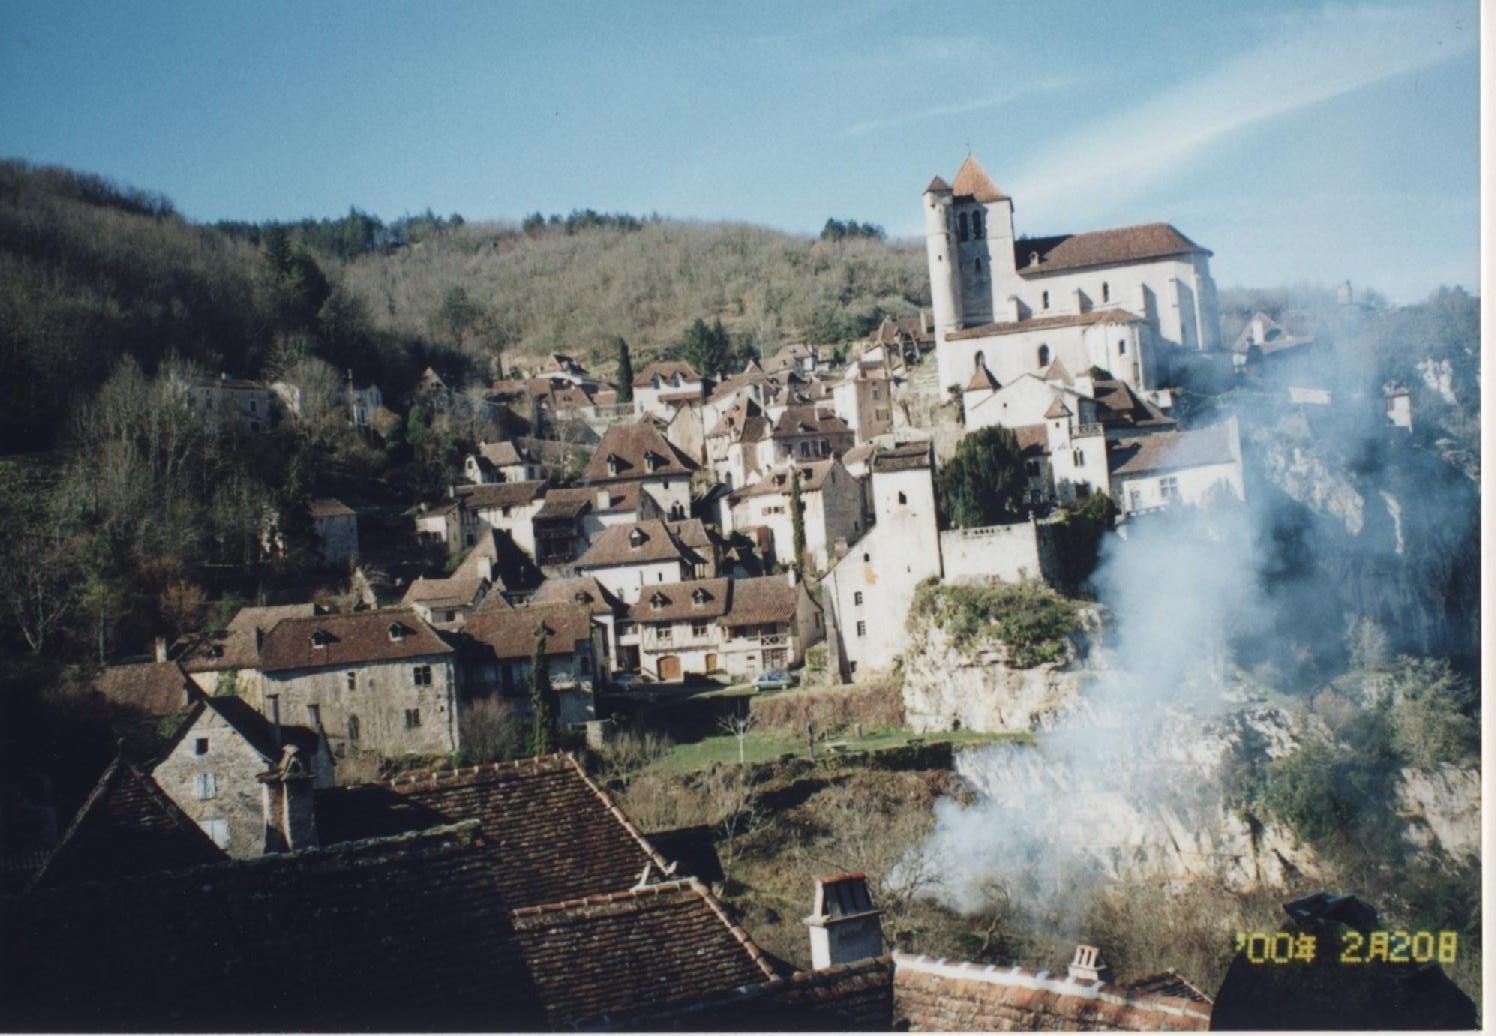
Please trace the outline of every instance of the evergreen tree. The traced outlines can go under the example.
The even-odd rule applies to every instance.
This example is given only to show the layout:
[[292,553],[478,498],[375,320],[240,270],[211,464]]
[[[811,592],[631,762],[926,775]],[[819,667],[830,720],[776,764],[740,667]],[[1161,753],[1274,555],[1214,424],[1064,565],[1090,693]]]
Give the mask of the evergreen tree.
[[789,504],[792,522],[793,569],[798,576],[803,575],[804,557],[806,549],[806,542],[803,507],[800,489],[800,480],[797,468],[792,464],[790,468],[791,487]]
[[939,509],[949,527],[970,528],[996,524],[1019,516],[1023,511],[1022,496],[1026,479],[1020,447],[1013,431],[1000,427],[988,427],[977,430],[964,438],[951,461],[940,471],[936,486]]
[[706,377],[718,377],[731,363],[733,358],[727,332],[718,318],[710,328],[703,319],[697,318],[689,327],[679,346],[680,356],[692,365],[699,374]]
[[621,336],[617,336],[615,341],[618,358],[617,374],[618,392],[617,398],[619,403],[629,403],[633,401],[632,383],[634,375],[628,346],[626,340]]
[[537,636],[531,660],[530,693],[532,713],[532,727],[529,750],[532,757],[548,754],[555,750],[555,732],[556,720],[554,699],[550,681],[546,652],[547,640],[543,627]]

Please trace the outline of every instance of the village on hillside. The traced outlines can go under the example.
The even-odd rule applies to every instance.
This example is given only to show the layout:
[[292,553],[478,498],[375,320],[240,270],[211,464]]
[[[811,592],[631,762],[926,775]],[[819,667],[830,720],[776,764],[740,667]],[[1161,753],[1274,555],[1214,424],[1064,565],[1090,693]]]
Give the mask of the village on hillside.
[[[980,591],[1012,613],[1065,616],[1063,623],[980,656],[1021,679],[1074,664],[1084,629],[1111,623],[1088,590],[1103,537],[1114,556],[1181,514],[1252,506],[1252,442],[1233,411],[1203,403],[1198,385],[1243,386],[1310,416],[1352,410],[1394,449],[1414,425],[1408,388],[1392,381],[1371,397],[1335,396],[1307,361],[1330,326],[1289,328],[1258,312],[1233,341],[1223,340],[1210,250],[1167,222],[1037,238],[1016,234],[1013,201],[970,154],[950,180],[936,175],[921,192],[930,307],[836,346],[795,341],[717,371],[677,358],[632,359],[623,344],[603,377],[576,356],[554,354],[474,385],[433,364],[402,399],[348,375],[333,389],[338,420],[373,444],[412,426],[462,429],[431,493],[387,507],[352,483],[307,486],[303,509],[262,512],[245,549],[258,560],[292,556],[299,538],[316,547],[286,591],[156,640],[151,658],[111,661],[88,678],[89,692],[135,724],[75,815],[57,815],[42,771],[13,780],[6,821],[3,998],[11,1024],[25,1028],[278,1029],[1198,1029],[1261,1022],[1261,973],[1235,967],[1221,986],[1178,971],[1115,976],[1104,945],[1078,944],[1065,971],[934,957],[886,922],[889,860],[844,858],[771,911],[809,950],[769,949],[731,896],[751,788],[706,829],[664,809],[632,816],[623,787],[682,710],[699,710],[728,770],[783,758],[807,768],[854,755],[871,766],[1042,728],[1056,712],[1051,698],[978,703],[961,691],[899,690],[931,614]],[[177,388],[204,433],[247,443],[310,419],[318,386],[217,371]],[[1443,975],[1425,974],[1417,1018],[1459,1023],[1475,1009]],[[827,700],[890,687],[904,723],[815,711]],[[1342,925],[1346,904],[1321,902],[1290,917]],[[1360,312],[1347,284],[1334,319],[1352,325]],[[1368,985],[1364,1010],[1405,1010]],[[133,737],[155,739],[148,759],[126,748]]]

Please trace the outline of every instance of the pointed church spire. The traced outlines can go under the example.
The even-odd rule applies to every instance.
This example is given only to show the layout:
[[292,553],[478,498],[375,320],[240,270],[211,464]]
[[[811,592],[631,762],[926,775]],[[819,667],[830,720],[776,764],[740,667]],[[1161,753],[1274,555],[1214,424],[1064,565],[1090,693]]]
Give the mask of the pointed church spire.
[[970,196],[978,202],[987,203],[1002,200],[1011,200],[992,180],[985,170],[972,154],[968,154],[956,176],[952,189],[956,196]]

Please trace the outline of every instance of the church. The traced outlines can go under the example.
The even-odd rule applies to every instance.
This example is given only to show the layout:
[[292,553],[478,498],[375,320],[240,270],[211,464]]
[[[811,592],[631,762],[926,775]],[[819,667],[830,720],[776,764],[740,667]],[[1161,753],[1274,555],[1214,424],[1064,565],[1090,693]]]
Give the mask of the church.
[[951,184],[937,175],[923,192],[924,220],[940,383],[961,390],[972,382],[1004,384],[1056,362],[1072,373],[1099,368],[1147,396],[1166,384],[1168,354],[1175,350],[1208,350],[1220,347],[1216,290],[1208,268],[1211,253],[1165,222],[1040,238],[1014,238],[1014,202],[969,154]]

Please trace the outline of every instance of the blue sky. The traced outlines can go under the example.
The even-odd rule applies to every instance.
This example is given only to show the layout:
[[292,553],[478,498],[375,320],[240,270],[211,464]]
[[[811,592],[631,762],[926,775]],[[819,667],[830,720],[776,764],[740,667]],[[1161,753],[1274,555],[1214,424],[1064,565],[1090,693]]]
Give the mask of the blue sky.
[[814,234],[829,215],[879,223],[896,236],[919,234],[919,193],[935,173],[951,178],[969,147],[1015,201],[1018,232],[1039,235],[1167,219],[1213,252],[1221,286],[1354,282],[1410,303],[1442,283],[1478,287],[1478,3],[1302,3],[878,2],[799,4],[256,2],[90,4],[0,1],[0,154],[81,168],[166,195],[195,220],[341,215],[352,204],[388,219],[427,208],[481,220],[584,208],[759,223]]

